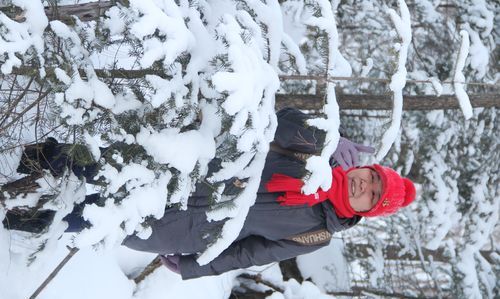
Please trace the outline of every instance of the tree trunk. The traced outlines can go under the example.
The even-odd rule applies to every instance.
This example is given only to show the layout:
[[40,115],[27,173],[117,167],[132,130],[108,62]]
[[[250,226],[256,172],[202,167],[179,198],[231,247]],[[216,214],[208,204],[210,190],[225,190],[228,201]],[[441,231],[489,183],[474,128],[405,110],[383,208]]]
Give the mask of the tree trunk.
[[[418,261],[420,260],[419,256],[410,254],[411,253],[400,254],[402,248],[398,246],[393,245],[389,245],[384,248],[384,255],[385,259],[390,260],[405,260]],[[357,258],[367,258],[371,256],[371,246],[367,244],[357,244],[347,243],[346,246],[346,252],[350,252]],[[450,262],[450,258],[444,254],[444,250],[440,248],[436,250],[431,250],[422,248],[422,253],[425,258],[432,257],[433,261],[448,263]],[[495,263],[492,257],[495,251],[480,251],[480,254],[491,264]]]
[[276,291],[283,293],[284,291],[281,287],[276,285],[273,283],[262,279],[261,275],[260,274],[254,275],[244,273],[238,276],[239,279],[245,279],[254,281],[255,283],[262,284]]
[[304,279],[301,274],[296,262],[296,258],[292,258],[292,259],[285,260],[279,262],[279,266],[283,276],[283,280],[286,281],[293,278],[294,279],[300,283],[302,283]]
[[[368,95],[340,94],[336,98],[340,109],[367,110],[392,110],[393,100],[391,94],[379,95]],[[455,95],[448,95],[436,96],[426,95],[424,96],[404,96],[403,106],[403,110],[426,110],[449,109],[460,109],[458,100]],[[324,97],[316,95],[276,94],[276,105],[277,109],[285,107],[294,107],[307,110],[320,110],[324,104]],[[489,108],[493,107],[500,108],[500,93],[486,93],[482,94],[469,94],[469,98],[471,102],[472,107],[480,107]]]
[[253,290],[247,289],[249,290],[244,291],[234,290],[233,289],[228,299],[264,299],[269,297],[274,292],[270,291],[264,292],[260,292]]
[[[97,2],[93,2],[80,4],[66,5],[59,6],[59,5],[52,6],[52,5],[44,7],[45,9],[45,13],[49,21],[55,20],[59,20],[67,24],[74,24],[73,16],[77,16],[82,21],[90,21],[95,20],[104,15],[105,11],[116,4],[116,2],[120,2],[125,5],[126,5],[128,1],[99,1]],[[19,21],[23,21],[24,17],[23,13],[19,7],[10,5],[8,6],[0,6],[0,11],[4,13],[11,18]]]
[[372,298],[368,295],[375,295],[375,297],[390,298],[411,299],[415,299],[419,298],[424,299],[433,299],[438,297],[433,297],[411,296],[400,293],[395,292],[391,292],[374,289],[362,287],[357,287],[355,286],[351,288],[351,291],[328,292],[329,295],[340,296],[344,296],[352,298],[357,297],[361,297],[366,298],[364,297]]
[[[160,77],[164,79],[171,79],[171,77],[167,75],[163,72],[158,70],[150,69],[139,69],[135,70],[125,69],[94,69],[96,75],[100,78],[104,78],[111,79],[115,78],[126,79],[139,79],[143,78],[147,75],[155,75]],[[12,74],[16,75],[31,76],[38,76],[38,69],[30,66],[22,66],[20,67],[14,67],[12,73]],[[51,78],[55,78],[55,68],[45,68],[46,76]],[[78,69],[79,75],[83,78],[87,78],[86,72],[82,69]]]

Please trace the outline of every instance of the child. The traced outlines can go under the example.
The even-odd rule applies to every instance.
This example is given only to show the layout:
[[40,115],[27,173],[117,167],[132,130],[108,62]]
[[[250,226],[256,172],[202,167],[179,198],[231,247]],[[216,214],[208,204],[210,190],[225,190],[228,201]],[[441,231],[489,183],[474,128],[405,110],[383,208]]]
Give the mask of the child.
[[[208,245],[216,240],[217,234],[224,221],[207,222],[205,214],[208,208],[206,188],[200,185],[189,199],[187,211],[167,209],[163,217],[153,223],[151,236],[146,240],[133,236],[126,237],[123,244],[133,249],[152,252],[162,255],[162,263],[171,270],[182,275],[183,279],[219,274],[234,269],[266,264],[287,259],[316,250],[328,244],[333,233],[350,228],[359,222],[361,218],[388,215],[409,204],[415,197],[415,188],[411,181],[401,177],[392,169],[378,165],[359,168],[351,167],[346,171],[341,167],[332,167],[333,180],[331,188],[326,191],[319,190],[313,195],[304,195],[300,191],[303,184],[301,179],[304,175],[304,160],[310,154],[319,154],[324,137],[321,131],[305,125],[306,115],[295,109],[288,108],[278,112],[278,126],[274,141],[267,157],[255,203],[250,209],[241,232],[235,241],[215,259],[206,265],[200,266],[196,261],[196,254],[203,251]],[[344,153],[338,148],[335,155],[349,158],[343,159],[345,166],[355,166],[357,152],[352,150],[352,146],[365,151],[370,151],[343,138]],[[349,144],[350,151],[346,148],[345,143]],[[355,154],[356,158],[349,157]]]
[[[206,249],[208,245],[215,241],[225,220],[208,222],[205,213],[209,208],[207,199],[212,189],[199,182],[189,199],[188,210],[166,209],[163,217],[152,223],[152,235],[145,240],[133,235],[126,238],[122,244],[132,249],[160,254],[163,263],[171,270],[182,275],[183,279],[219,274],[234,269],[266,264],[287,259],[316,250],[328,244],[333,233],[350,228],[356,224],[364,217],[388,215],[409,204],[415,198],[415,189],[412,182],[399,176],[394,170],[378,165],[358,168],[358,152],[373,152],[373,148],[357,144],[342,137],[332,158],[342,166],[332,167],[333,182],[329,191],[318,190],[315,194],[305,195],[300,192],[303,182],[305,161],[309,156],[320,153],[324,140],[324,132],[306,124],[308,116],[295,109],[288,108],[278,111],[278,127],[263,170],[255,204],[250,209],[242,229],[235,241],[208,265],[200,266],[196,261],[196,255]],[[78,231],[90,225],[79,216],[83,205],[79,204],[71,214],[64,218],[69,224],[68,231]],[[237,178],[226,181],[225,194],[235,194],[241,190]],[[96,172],[96,165],[85,165],[75,170],[90,180]],[[99,195],[88,195],[83,204],[89,204],[100,200]],[[60,172],[51,159],[47,159],[52,172]],[[53,152],[60,148],[55,140],[51,140]],[[215,164],[209,166],[209,174],[217,170]],[[47,145],[45,157],[52,157]]]

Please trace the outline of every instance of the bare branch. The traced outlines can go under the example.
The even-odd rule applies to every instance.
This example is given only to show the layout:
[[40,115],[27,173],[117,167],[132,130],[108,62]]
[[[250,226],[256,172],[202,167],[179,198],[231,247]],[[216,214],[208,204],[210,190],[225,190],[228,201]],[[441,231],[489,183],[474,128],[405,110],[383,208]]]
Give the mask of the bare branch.
[[13,125],[27,112],[31,109],[47,96],[52,90],[51,88],[48,88],[45,92],[41,93],[37,99],[35,100],[22,111],[8,123],[3,127],[0,127],[0,133],[2,133],[6,131],[9,127]]
[[159,256],[157,256],[153,261],[148,264],[145,268],[138,276],[134,278],[134,282],[137,284],[144,280],[147,276],[154,272],[155,270],[161,266],[162,266],[162,264]]
[[58,265],[50,274],[44,281],[29,298],[32,299],[36,298],[43,290],[53,279],[58,273],[65,265],[79,250],[78,248],[71,248],[69,253],[68,254]]
[[276,291],[283,293],[284,291],[282,288],[268,281],[262,279],[261,275],[253,275],[244,273],[244,274],[239,275],[238,278],[240,278],[249,279],[261,284],[262,284]]
[[[0,129],[2,126],[9,117],[9,116],[26,94],[35,78],[33,75],[20,94],[14,99],[4,111],[4,117],[0,122]],[[12,85],[13,87],[14,85],[14,81]]]

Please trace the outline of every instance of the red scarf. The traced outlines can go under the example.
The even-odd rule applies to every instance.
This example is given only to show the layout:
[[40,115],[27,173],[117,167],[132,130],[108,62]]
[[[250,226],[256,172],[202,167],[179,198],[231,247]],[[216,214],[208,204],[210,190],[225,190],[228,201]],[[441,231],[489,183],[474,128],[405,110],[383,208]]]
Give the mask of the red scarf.
[[356,213],[352,208],[349,202],[348,191],[347,185],[348,181],[346,174],[341,167],[332,168],[332,184],[329,190],[325,191],[318,189],[316,193],[308,195],[301,193],[301,189],[304,184],[303,180],[280,174],[274,174],[268,182],[267,181],[266,187],[269,192],[284,192],[284,195],[279,196],[277,200],[284,206],[293,206],[306,204],[310,206],[320,203],[328,199],[332,204],[337,215],[343,218],[352,218]]

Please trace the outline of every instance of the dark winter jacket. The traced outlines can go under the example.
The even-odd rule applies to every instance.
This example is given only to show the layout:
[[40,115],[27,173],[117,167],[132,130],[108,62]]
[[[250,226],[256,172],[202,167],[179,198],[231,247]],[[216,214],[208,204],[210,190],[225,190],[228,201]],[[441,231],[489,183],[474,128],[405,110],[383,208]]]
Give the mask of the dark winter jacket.
[[[186,279],[219,274],[234,269],[266,264],[287,259],[311,252],[327,245],[329,241],[313,245],[305,245],[289,239],[300,234],[326,229],[331,234],[351,227],[360,221],[360,217],[345,219],[337,217],[329,200],[314,206],[280,206],[276,199],[279,194],[266,192],[265,184],[275,172],[301,178],[304,174],[304,162],[286,155],[270,151],[266,159],[255,204],[251,207],[239,236],[231,245],[209,264],[202,266],[198,265],[195,254],[201,252],[218,237],[217,233],[225,221],[207,222],[205,213],[208,208],[208,190],[203,184],[199,184],[196,190],[189,199],[187,211],[167,209],[163,217],[152,224],[152,235],[146,241],[134,236],[129,236],[123,244],[133,249],[163,254],[174,254],[189,253],[180,259],[182,278]],[[278,111],[278,126],[274,141],[281,147],[290,150],[313,154],[319,153],[324,140],[324,133],[304,124],[306,115],[295,109],[288,108]]]

